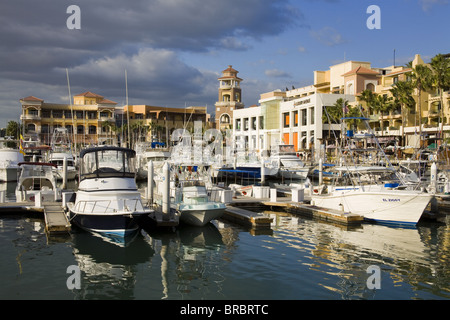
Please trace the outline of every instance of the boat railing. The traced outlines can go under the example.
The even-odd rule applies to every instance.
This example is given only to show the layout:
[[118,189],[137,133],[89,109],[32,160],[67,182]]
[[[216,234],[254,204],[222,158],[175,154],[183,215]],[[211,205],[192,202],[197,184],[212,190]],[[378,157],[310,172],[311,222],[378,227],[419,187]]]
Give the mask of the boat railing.
[[[107,200],[85,200],[77,201],[74,210],[82,213],[95,213],[93,212],[102,213],[112,213],[126,211],[133,212],[139,210],[143,210],[143,206],[140,199],[118,199],[117,201]],[[119,206],[120,203],[123,203],[123,205]]]

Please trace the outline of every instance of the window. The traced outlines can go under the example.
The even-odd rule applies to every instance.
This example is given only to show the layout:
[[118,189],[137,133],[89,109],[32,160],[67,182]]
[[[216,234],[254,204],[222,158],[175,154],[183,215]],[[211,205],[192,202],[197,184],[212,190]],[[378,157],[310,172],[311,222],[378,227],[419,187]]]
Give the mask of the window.
[[77,134],[84,134],[84,126],[82,125],[78,125],[77,128]]
[[257,124],[256,119],[257,119],[256,117],[252,117],[251,120],[252,130],[256,130],[257,128]]
[[306,109],[302,109],[301,112],[301,114],[302,126],[306,126],[307,124],[307,111]]
[[41,126],[41,133],[49,133],[49,125],[47,124],[45,124]]
[[375,88],[374,84],[372,83],[368,83],[366,87],[366,90],[370,90],[370,91],[374,92]]
[[229,124],[230,122],[230,116],[228,114],[224,114],[222,115],[221,115],[220,119],[220,123],[224,123]]
[[95,126],[91,126],[93,125],[89,126],[89,134],[96,134],[97,132],[97,127]]
[[293,113],[294,119],[294,126],[298,126],[298,111],[294,111]]
[[283,126],[284,128],[288,128],[290,124],[290,121],[289,112],[285,113],[283,113]]
[[30,132],[35,132],[35,124],[28,124],[27,127],[27,131]]

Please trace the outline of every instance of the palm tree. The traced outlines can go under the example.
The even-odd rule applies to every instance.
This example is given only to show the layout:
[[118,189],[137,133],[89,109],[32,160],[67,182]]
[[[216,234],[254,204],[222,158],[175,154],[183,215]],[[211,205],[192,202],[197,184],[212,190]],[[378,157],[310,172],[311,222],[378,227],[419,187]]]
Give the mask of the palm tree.
[[417,89],[418,93],[418,98],[419,120],[419,142],[421,148],[422,146],[422,116],[421,99],[421,95],[422,91],[430,90],[432,86],[432,71],[428,66],[424,65],[416,65],[413,69],[412,76],[413,86]]
[[[402,117],[402,125],[404,129],[407,123],[406,122],[405,117],[407,117],[407,112],[409,108],[414,106],[415,102],[412,96],[413,90],[412,85],[410,81],[400,81],[394,84],[390,91],[393,96],[394,100],[394,104],[400,105]],[[402,137],[402,141],[405,146],[405,131],[403,128]]]
[[450,60],[446,58],[440,54],[431,59],[431,65],[433,72],[433,85],[438,91],[440,95],[440,111],[441,123],[440,128],[441,136],[443,131],[444,113],[443,95],[443,91],[449,90],[450,86]]
[[370,115],[370,111],[375,111],[375,106],[376,94],[374,94],[372,90],[367,89],[363,91],[362,91],[358,97],[359,100],[365,102],[368,109]]

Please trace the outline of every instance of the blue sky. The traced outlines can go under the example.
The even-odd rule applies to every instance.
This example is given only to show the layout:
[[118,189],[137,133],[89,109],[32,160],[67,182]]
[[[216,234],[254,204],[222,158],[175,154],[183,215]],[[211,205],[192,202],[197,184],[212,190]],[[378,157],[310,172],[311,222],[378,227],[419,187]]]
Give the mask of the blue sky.
[[[21,111],[19,99],[32,95],[53,103],[68,103],[66,67],[69,71],[72,94],[90,91],[103,95],[121,105],[125,104],[125,68],[128,75],[129,103],[173,107],[207,105],[211,112],[217,99],[218,79],[221,71],[231,65],[239,71],[242,81],[243,99],[246,106],[257,104],[261,93],[293,86],[298,87],[313,84],[313,70],[327,70],[329,66],[347,60],[369,61],[374,68],[393,65],[394,48],[396,52],[396,65],[403,65],[419,53],[426,62],[438,53],[450,53],[449,0],[395,0],[389,1],[339,0],[135,0],[126,2],[114,0],[39,0],[4,0],[0,5],[0,35],[2,42],[0,49],[0,97],[1,127],[5,126],[8,120],[18,120]],[[369,30],[365,22],[372,15],[365,12],[370,5],[378,5],[381,11],[381,30]],[[70,15],[66,13],[67,7],[73,4],[80,6],[80,30],[69,30],[65,24]]]

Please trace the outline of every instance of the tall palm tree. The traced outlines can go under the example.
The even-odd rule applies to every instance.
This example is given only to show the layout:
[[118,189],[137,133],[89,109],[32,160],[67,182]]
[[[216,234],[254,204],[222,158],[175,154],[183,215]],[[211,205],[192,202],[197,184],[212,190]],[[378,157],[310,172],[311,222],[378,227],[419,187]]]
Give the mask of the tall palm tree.
[[340,99],[337,99],[333,106],[326,106],[324,107],[324,111],[322,115],[322,122],[324,123],[328,123],[329,127],[328,134],[328,138],[331,138],[331,124],[334,123],[339,123],[339,122],[343,115],[343,109],[347,107],[348,103],[348,101],[342,98],[338,98]]
[[422,119],[421,96],[422,92],[431,89],[432,85],[432,72],[430,68],[426,65],[417,65],[411,69],[413,70],[412,74],[412,80],[413,86],[417,89],[418,93],[418,98],[419,120],[419,142],[421,148],[422,146]]
[[446,59],[445,57],[439,54],[432,59],[430,64],[433,72],[433,86],[438,90],[440,97],[440,113],[441,121],[440,128],[441,136],[443,131],[444,113],[443,95],[443,91],[449,90],[450,86],[450,59]]
[[375,104],[376,94],[374,94],[372,90],[367,89],[363,91],[362,91],[358,97],[359,100],[365,102],[369,115],[370,113],[370,111],[376,111],[374,110]]
[[413,90],[412,85],[410,81],[400,81],[394,84],[390,91],[393,96],[394,100],[394,104],[400,105],[402,117],[402,127],[403,125],[402,141],[405,146],[405,131],[404,129],[407,125],[406,121],[409,108],[414,106],[415,102],[412,96]]
[[389,113],[395,106],[392,102],[392,98],[387,96],[388,95],[377,95],[374,99],[373,103],[373,107],[374,111],[376,111],[380,113],[381,117],[381,126],[382,136],[384,133],[384,123],[383,119],[384,115],[385,112]]

